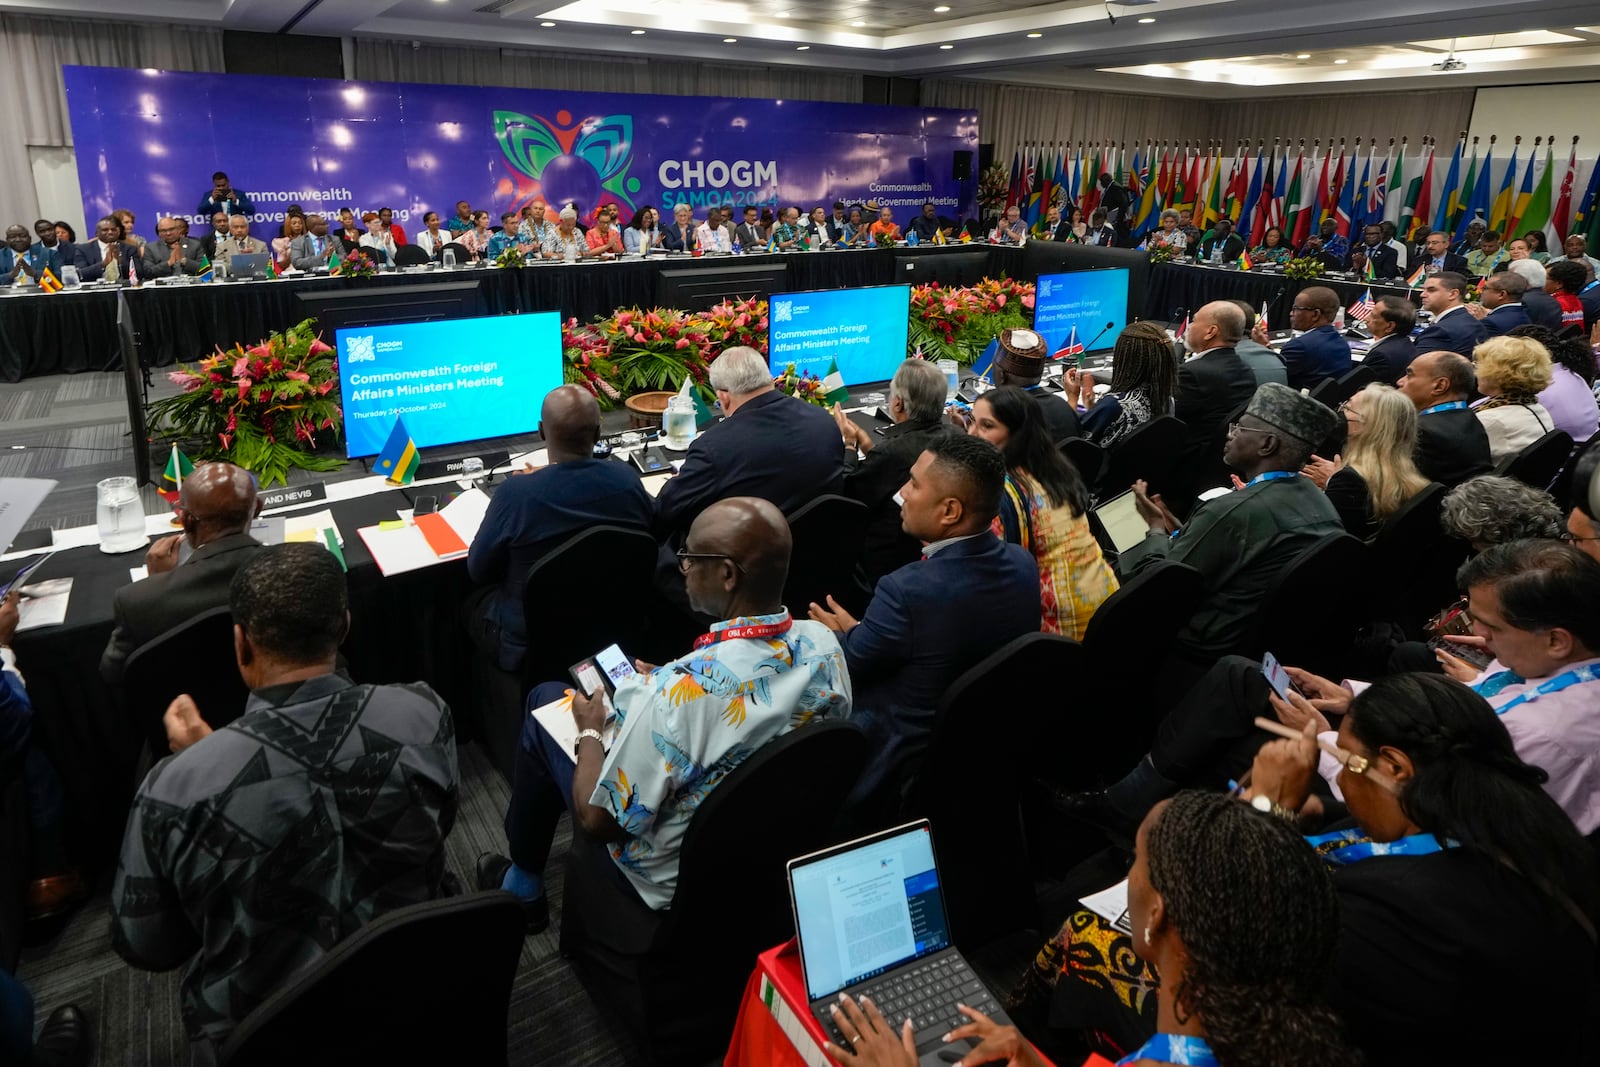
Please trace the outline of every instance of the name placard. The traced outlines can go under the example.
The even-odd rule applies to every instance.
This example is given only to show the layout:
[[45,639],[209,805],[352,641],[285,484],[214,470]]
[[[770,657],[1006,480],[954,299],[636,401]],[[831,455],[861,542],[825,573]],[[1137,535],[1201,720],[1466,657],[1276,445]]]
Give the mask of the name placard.
[[327,499],[326,485],[320,483],[282,487],[261,492],[260,496],[264,513],[280,509]]
[[476,457],[469,456],[450,459],[419,463],[416,479],[430,479],[461,475],[463,463],[466,459],[477,458],[482,461],[484,475],[497,468],[506,466],[510,460],[509,450],[496,450],[481,453]]

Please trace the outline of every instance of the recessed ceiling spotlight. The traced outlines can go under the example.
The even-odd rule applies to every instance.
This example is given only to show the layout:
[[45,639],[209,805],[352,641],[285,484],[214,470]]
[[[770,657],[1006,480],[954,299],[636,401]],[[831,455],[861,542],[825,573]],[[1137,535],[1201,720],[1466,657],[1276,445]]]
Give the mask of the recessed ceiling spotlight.
[[1156,22],[1155,17],[1144,17],[1137,20],[1138,24],[1152,24]]
[[868,24],[863,20],[856,20],[849,23],[853,27],[863,27]]
[[801,45],[796,48],[797,51],[806,51],[810,49],[810,45]]
[[944,44],[939,46],[941,50],[951,50],[954,46],[950,44]]
[[1307,53],[1301,53],[1296,55],[1296,60],[1307,60],[1311,58],[1311,55]]
[[629,32],[633,35],[643,35],[647,32],[643,29],[635,29]]
[[1334,65],[1343,65],[1348,64],[1349,60],[1344,58],[1334,60]]
[[947,13],[952,9],[947,5],[940,5],[933,9],[935,13]]
[[1026,35],[1028,39],[1036,39],[1042,37],[1042,33],[1038,32],[1031,32]]
[[737,38],[731,37],[723,37],[723,43],[737,43]]
[[557,23],[549,21],[540,22],[540,26],[544,28],[554,28]]

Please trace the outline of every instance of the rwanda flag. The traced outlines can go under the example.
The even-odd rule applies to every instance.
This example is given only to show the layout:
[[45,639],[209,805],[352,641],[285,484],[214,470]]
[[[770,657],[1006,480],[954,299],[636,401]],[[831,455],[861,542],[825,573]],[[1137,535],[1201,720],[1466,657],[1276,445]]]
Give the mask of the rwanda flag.
[[375,471],[383,475],[391,484],[406,485],[414,479],[419,463],[417,447],[404,427],[403,419],[397,416],[395,426],[377,460]]
[[830,404],[839,404],[848,399],[848,390],[843,380],[835,358],[830,364],[828,372],[821,381],[821,389],[824,399]]
[[169,460],[161,479],[157,492],[171,504],[177,505],[183,479],[192,473],[194,468],[192,461],[174,443]]

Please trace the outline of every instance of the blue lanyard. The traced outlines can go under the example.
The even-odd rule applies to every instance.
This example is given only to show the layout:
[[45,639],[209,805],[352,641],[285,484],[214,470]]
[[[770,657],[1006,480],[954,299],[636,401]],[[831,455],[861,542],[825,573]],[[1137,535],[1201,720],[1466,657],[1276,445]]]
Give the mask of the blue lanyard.
[[1357,828],[1332,833],[1307,837],[1306,841],[1314,847],[1342,840],[1351,843],[1324,853],[1323,858],[1332,865],[1344,866],[1376,856],[1403,855],[1420,856],[1439,852],[1446,848],[1457,848],[1457,842],[1446,838],[1442,841],[1434,835],[1428,833],[1407,836],[1391,842],[1376,842],[1365,840],[1363,832]]
[[1204,1038],[1157,1033],[1135,1052],[1117,1061],[1118,1067],[1147,1059],[1155,1062],[1193,1067],[1220,1067],[1219,1061]]
[[1290,479],[1299,477],[1299,472],[1293,471],[1269,471],[1258,475],[1250,480],[1244,487],[1248,489],[1260,483],[1265,482]]
[[[1503,715],[1508,711],[1524,703],[1532,702],[1540,696],[1556,693],[1572,686],[1593,681],[1600,677],[1600,665],[1589,665],[1567,671],[1540,685],[1530,692],[1520,694],[1495,710],[1497,715]],[[1497,674],[1472,687],[1482,695],[1491,696],[1505,686],[1495,687],[1493,693],[1483,693],[1486,688],[1500,676]]]
[[1465,401],[1456,401],[1443,403],[1424,409],[1419,413],[1419,417],[1425,415],[1445,411],[1466,409],[1469,404]]

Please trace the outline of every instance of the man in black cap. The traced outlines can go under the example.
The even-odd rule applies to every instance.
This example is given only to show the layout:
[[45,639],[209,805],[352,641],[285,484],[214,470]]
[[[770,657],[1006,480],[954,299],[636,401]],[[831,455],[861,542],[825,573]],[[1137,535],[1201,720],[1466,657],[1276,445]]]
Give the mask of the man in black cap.
[[1048,348],[1042,336],[1032,330],[1020,328],[1002,331],[998,339],[998,349],[994,360],[992,377],[996,386],[1011,385],[1020,387],[1031,393],[1039,404],[1046,421],[1052,441],[1058,444],[1065,439],[1081,435],[1077,413],[1064,396],[1045,389],[1040,384]]
[[1285,567],[1320,538],[1344,529],[1336,511],[1316,485],[1298,474],[1314,447],[1335,429],[1339,416],[1331,409],[1281,384],[1269,383],[1258,387],[1242,416],[1229,429],[1223,458],[1244,483],[1241,488],[1196,506],[1187,523],[1180,524],[1158,496],[1148,496],[1144,481],[1135,482],[1136,506],[1150,528],[1145,540],[1121,556],[1119,569],[1124,581],[1159,559],[1171,559],[1197,568],[1205,578],[1207,597],[1178,637],[1182,647],[1209,658],[1238,651],[1261,604]]

